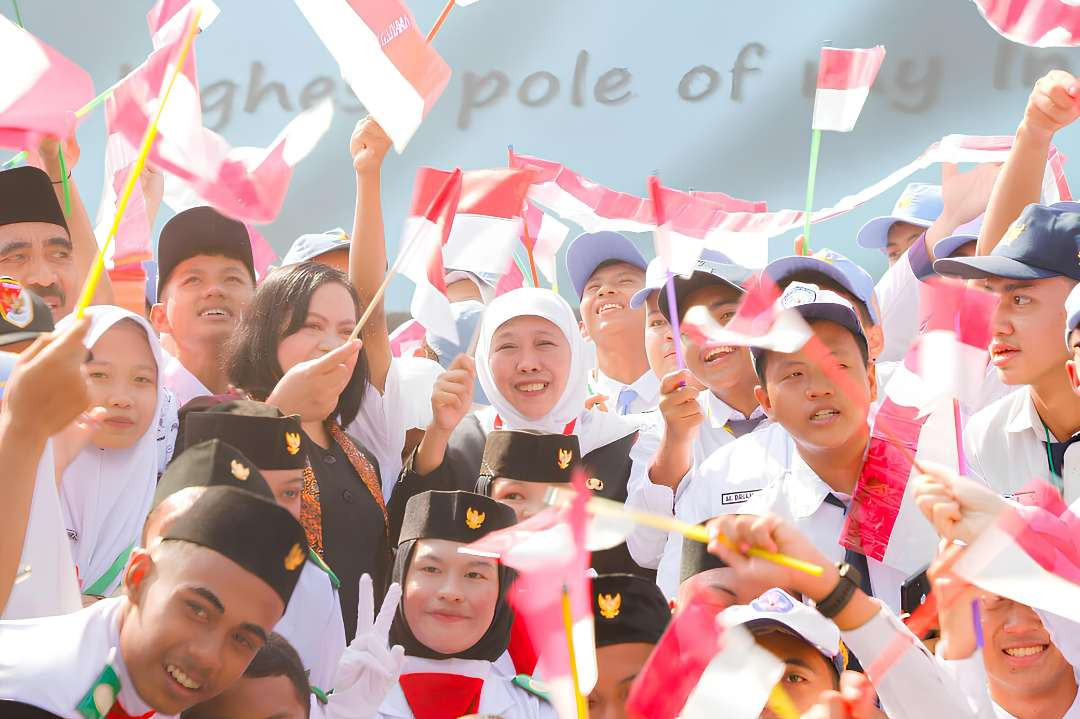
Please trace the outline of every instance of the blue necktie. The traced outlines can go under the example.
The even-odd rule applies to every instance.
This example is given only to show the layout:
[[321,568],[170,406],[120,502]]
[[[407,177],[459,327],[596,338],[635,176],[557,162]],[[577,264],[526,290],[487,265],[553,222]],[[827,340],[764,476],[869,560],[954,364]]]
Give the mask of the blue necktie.
[[630,405],[639,397],[636,391],[629,387],[625,387],[620,392],[616,401],[616,413],[620,415],[624,415],[628,413],[630,409]]
[[[868,563],[865,555],[850,548],[845,548],[845,554],[844,561],[859,572],[861,579],[859,588],[868,596],[873,596],[872,588],[870,580]],[[836,507],[841,508],[846,516],[847,511],[847,506],[842,500],[830,492],[825,498],[826,503]]]

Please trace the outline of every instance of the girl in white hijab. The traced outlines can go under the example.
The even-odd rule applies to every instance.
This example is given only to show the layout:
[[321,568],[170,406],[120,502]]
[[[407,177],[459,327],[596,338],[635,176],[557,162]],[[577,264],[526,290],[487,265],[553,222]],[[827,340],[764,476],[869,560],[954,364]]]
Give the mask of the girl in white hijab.
[[[55,450],[63,514],[83,595],[110,596],[118,586],[130,550],[139,543],[141,531],[154,494],[158,472],[157,426],[158,410],[164,403],[164,356],[154,330],[144,318],[116,306],[99,306],[86,309],[92,323],[84,344],[88,347],[87,373],[92,405],[105,408],[90,424],[90,432],[77,430],[57,436]],[[72,321],[70,316],[59,323],[58,330]]]
[[[521,288],[497,297],[487,307],[480,327],[474,372],[491,405],[467,416],[472,390],[472,360],[460,355],[436,383],[432,399],[434,418],[416,452],[408,459],[388,508],[393,522],[399,518],[410,495],[427,490],[474,490],[477,481],[487,433],[495,429],[524,430],[577,435],[591,490],[597,495],[623,502],[630,468],[629,451],[636,438],[637,426],[624,418],[598,409],[585,409],[587,378],[586,350],[573,310],[559,295],[544,288]],[[630,560],[624,544],[614,549],[594,554],[594,565],[598,572],[628,571],[646,573]]]

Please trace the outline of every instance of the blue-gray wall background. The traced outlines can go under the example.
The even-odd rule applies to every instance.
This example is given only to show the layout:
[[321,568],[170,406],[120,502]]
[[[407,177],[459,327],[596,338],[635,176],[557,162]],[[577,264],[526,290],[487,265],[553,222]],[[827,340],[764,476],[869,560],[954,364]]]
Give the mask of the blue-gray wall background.
[[[862,47],[883,44],[889,52],[854,133],[824,135],[815,205],[826,206],[906,163],[941,135],[1012,133],[1034,80],[1050,67],[1080,68],[1078,50],[1035,50],[1010,43],[993,32],[968,0],[481,0],[472,6],[455,8],[434,45],[454,71],[449,86],[402,156],[391,153],[384,166],[384,210],[391,257],[396,250],[417,166],[476,168],[506,164],[506,147],[565,163],[588,177],[620,190],[644,195],[646,175],[657,169],[665,184],[767,200],[771,209],[803,207],[815,65],[819,46]],[[235,145],[266,145],[305,103],[331,93],[337,107],[333,126],[312,154],[296,169],[282,215],[261,231],[281,255],[298,234],[351,225],[355,192],[347,139],[362,110],[339,77],[336,64],[290,0],[218,0],[223,14],[196,43],[206,122]],[[109,86],[151,49],[144,19],[150,0],[22,0],[20,6],[26,27],[88,70],[99,90]],[[855,247],[854,234],[865,219],[888,212],[899,189],[843,218],[815,226],[812,244],[845,251],[877,275],[886,267],[883,254]],[[74,173],[93,214],[101,188],[104,131],[100,109],[80,125],[82,157]],[[600,103],[595,95],[596,80],[612,68],[626,68],[630,95],[618,103]],[[684,74],[699,65],[711,68],[717,81],[712,92],[693,102],[679,95]],[[420,27],[430,27],[442,6],[442,0],[410,0]],[[1069,171],[1080,161],[1080,131],[1069,129],[1056,142],[1071,160]],[[387,295],[390,309],[407,309],[412,284],[399,277]],[[484,107],[473,107],[465,86],[474,85],[473,100],[486,97],[499,82],[491,73],[503,73],[508,89]],[[708,69],[681,87],[688,96],[704,93]],[[791,234],[771,240],[771,257],[790,253]],[[940,175],[935,166],[916,177],[930,182]],[[525,89],[529,106],[520,99],[523,81],[541,71]],[[574,74],[583,50],[588,54],[584,69]],[[732,73],[740,55],[746,71]],[[5,1],[0,11],[14,15]],[[165,208],[157,228],[171,213]]]

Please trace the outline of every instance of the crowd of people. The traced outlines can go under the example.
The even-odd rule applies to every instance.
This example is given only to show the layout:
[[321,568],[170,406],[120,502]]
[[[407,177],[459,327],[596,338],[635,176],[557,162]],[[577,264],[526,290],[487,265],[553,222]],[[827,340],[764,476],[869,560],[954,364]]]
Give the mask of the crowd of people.
[[[0,717],[188,717],[192,719],[555,716],[534,639],[511,605],[516,572],[496,559],[458,549],[552,509],[552,489],[566,490],[583,471],[587,492],[666,522],[636,525],[622,543],[590,554],[593,632],[597,677],[584,691],[592,717],[641,716],[644,674],[657,675],[666,629],[695,607],[727,628],[742,627],[784,667],[778,685],[797,715],[826,719],[962,717],[1079,718],[1080,615],[1062,616],[970,584],[951,569],[976,539],[1026,502],[1033,478],[1046,481],[1070,504],[1080,493],[1080,203],[1039,204],[1051,138],[1080,118],[1080,80],[1056,70],[1035,84],[1005,164],[943,169],[941,185],[911,184],[888,216],[868,220],[856,242],[887,254],[890,269],[878,279],[832,248],[783,257],[762,268],[746,268],[707,248],[689,277],[675,277],[618,232],[584,233],[567,244],[564,257],[575,304],[548,288],[525,287],[496,295],[491,278],[463,268],[446,268],[458,340],[428,334],[416,356],[394,356],[379,288],[387,272],[380,171],[391,142],[372,117],[359,121],[349,145],[358,191],[353,229],[303,235],[266,277],[257,277],[247,228],[209,206],[185,210],[167,221],[156,243],[157,276],[142,307],[120,307],[106,277],[82,318],[73,310],[99,246],[76,183],[62,184],[78,154],[74,138],[44,140],[29,165],[0,172],[0,349],[10,370],[0,410],[0,507]],[[995,298],[978,399],[927,412],[904,402],[920,379],[904,358],[923,332],[920,288],[935,277],[958,278]],[[799,350],[718,343],[671,327],[697,307],[725,326],[766,280],[813,331]],[[876,482],[887,486],[877,501],[907,501],[919,511],[893,513],[884,551],[860,550],[847,534]],[[151,168],[140,182],[148,209],[160,206],[163,182]],[[762,557],[763,550],[822,568],[816,575]],[[686,538],[685,525],[707,525],[710,544]],[[962,442],[939,442],[963,425]],[[783,716],[771,700],[761,716]],[[931,622],[909,621],[930,606]],[[358,340],[351,333],[369,309]]]

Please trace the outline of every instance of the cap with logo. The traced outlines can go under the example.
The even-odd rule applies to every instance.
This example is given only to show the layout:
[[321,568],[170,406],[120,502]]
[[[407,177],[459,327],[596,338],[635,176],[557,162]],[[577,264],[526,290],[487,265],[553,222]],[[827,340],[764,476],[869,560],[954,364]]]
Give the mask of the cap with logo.
[[592,580],[592,603],[596,648],[617,644],[638,643],[654,644],[659,641],[671,619],[671,610],[667,600],[654,582],[629,574],[601,574]]
[[642,270],[646,269],[647,263],[644,257],[631,240],[623,235],[612,231],[603,231],[592,233],[584,233],[575,238],[567,247],[565,255],[565,264],[573,287],[577,297],[582,298],[588,280],[602,263],[610,261],[624,262]]
[[189,487],[230,486],[245,490],[274,501],[274,495],[267,482],[251,460],[234,447],[218,439],[211,439],[188,447],[177,455],[168,466],[158,482],[150,509],[155,508],[171,495]]
[[245,400],[233,400],[211,406],[202,411],[193,411],[185,413],[184,446],[194,445],[216,437],[242,452],[262,470],[295,470],[307,467],[306,451],[303,445],[305,435],[301,427],[299,415],[286,416],[276,407],[260,402]]
[[550,434],[527,430],[496,430],[488,433],[480,468],[480,476],[491,479],[502,478],[526,482],[561,484],[569,484],[574,471],[582,465],[577,435]]
[[34,339],[41,335],[55,330],[51,311],[47,303],[37,295],[24,287],[18,281],[8,277],[0,277],[0,347]]
[[895,204],[890,215],[874,218],[867,222],[859,231],[856,238],[859,245],[866,248],[886,250],[889,229],[897,222],[902,222],[928,229],[940,215],[943,209],[942,186],[922,183],[912,183],[907,186]]
[[199,206],[178,213],[165,224],[160,235],[157,250],[158,276],[156,297],[160,300],[163,288],[177,265],[186,260],[199,255],[218,255],[240,261],[248,271],[253,283],[256,279],[250,237],[244,224],[236,220],[226,217],[211,207]]
[[57,225],[67,230],[68,226],[49,177],[43,170],[30,166],[24,166],[0,172],[0,226],[29,222],[41,222]]
[[808,644],[822,654],[828,664],[839,674],[845,669],[847,662],[847,653],[841,641],[839,630],[833,622],[823,616],[815,609],[797,600],[781,589],[772,588],[747,605],[734,605],[724,610],[720,616],[725,626],[744,626],[757,637],[773,632],[780,632],[797,638]]
[[957,276],[964,279],[980,279],[991,277],[1021,280],[1034,280],[1060,276],[1080,281],[1080,213],[1061,208],[1032,204],[1027,206],[1010,226],[989,255],[936,260],[933,268],[940,274]]
[[[753,277],[753,271],[735,263],[722,252],[706,249],[702,253],[695,266],[694,271],[689,278],[676,276],[673,280],[677,307],[681,315],[687,310],[687,298],[701,288],[717,285],[733,289],[740,297],[744,292],[743,284]],[[658,298],[658,305],[662,314],[670,321],[671,317],[667,293],[662,291]]]
[[[794,309],[807,321],[819,320],[833,322],[840,325],[852,333],[858,342],[866,343],[866,339],[861,323],[853,306],[846,299],[832,291],[821,289],[815,285],[798,282],[794,282],[787,286],[777,302],[778,310]],[[755,365],[766,350],[762,348],[751,346],[751,355]]]
[[231,560],[270,586],[287,606],[308,555],[308,545],[304,530],[296,519],[285,509],[272,501],[235,487],[214,486],[208,488],[188,509],[178,516],[162,537],[163,541],[182,540],[208,548]]
[[868,307],[872,321],[876,324],[880,322],[876,304],[874,280],[866,270],[842,254],[830,249],[824,248],[807,257],[797,255],[780,258],[768,264],[763,271],[773,282],[782,288],[788,283],[789,278],[804,272],[817,272],[829,277]]
[[516,523],[516,515],[512,508],[487,496],[465,491],[436,491],[432,490],[415,495],[409,499],[406,505],[398,540],[399,545],[414,539],[438,539],[466,543],[472,542],[492,532],[512,526]]
[[281,261],[281,267],[293,265],[312,260],[323,254],[338,250],[348,250],[350,246],[350,237],[342,228],[335,228],[319,233],[303,234],[294,241]]

